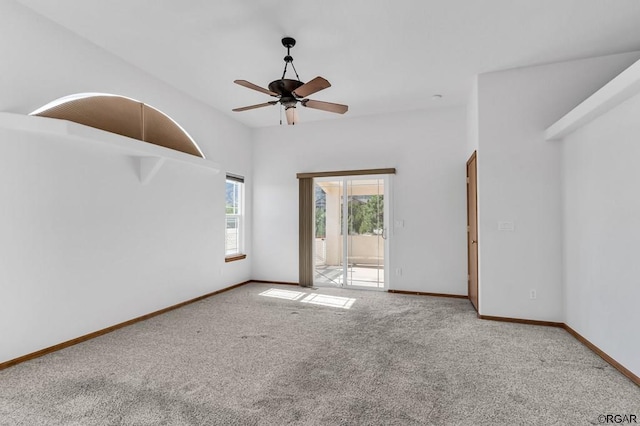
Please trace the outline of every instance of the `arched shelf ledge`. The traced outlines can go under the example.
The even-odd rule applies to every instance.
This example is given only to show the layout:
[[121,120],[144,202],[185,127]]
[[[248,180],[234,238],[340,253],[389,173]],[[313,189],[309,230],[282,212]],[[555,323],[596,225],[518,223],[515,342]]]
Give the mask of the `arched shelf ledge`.
[[27,132],[51,134],[98,144],[105,148],[119,151],[134,158],[138,166],[140,182],[144,184],[150,182],[167,160],[174,161],[208,169],[216,173],[220,173],[220,167],[218,163],[199,157],[156,145],[65,120],[0,112],[0,127],[8,129]]

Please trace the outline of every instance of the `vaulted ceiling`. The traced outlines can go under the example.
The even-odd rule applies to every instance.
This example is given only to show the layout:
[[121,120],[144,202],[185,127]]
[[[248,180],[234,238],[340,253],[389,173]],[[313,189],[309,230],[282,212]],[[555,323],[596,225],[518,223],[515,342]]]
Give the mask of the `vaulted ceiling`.
[[[312,99],[348,104],[351,108],[345,116],[358,116],[466,103],[474,75],[491,71],[636,50],[640,50],[640,3],[636,0],[376,0],[109,0],[18,0],[23,4],[147,72],[251,127],[277,125],[280,116],[278,107],[268,107],[240,113],[231,112],[232,108],[269,101],[269,96],[233,84],[234,79],[244,79],[264,87],[281,76],[286,52],[280,42],[282,36],[292,36],[298,41],[291,53],[302,81],[321,75],[332,83],[332,87],[312,95]],[[342,119],[341,115],[307,109],[300,110],[300,121]],[[442,99],[433,99],[434,94],[442,94]]]

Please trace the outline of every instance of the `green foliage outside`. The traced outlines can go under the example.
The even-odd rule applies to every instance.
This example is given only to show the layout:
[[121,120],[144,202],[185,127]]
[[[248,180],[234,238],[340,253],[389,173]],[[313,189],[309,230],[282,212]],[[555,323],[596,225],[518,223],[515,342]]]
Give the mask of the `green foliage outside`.
[[[349,202],[349,235],[375,234],[383,228],[383,210],[384,203],[383,196],[379,195],[371,195],[373,196],[359,197],[360,199],[350,197]],[[363,202],[362,198],[366,198],[366,202]]]
[[[382,195],[350,197],[348,206],[349,212],[349,235],[354,235],[379,234],[383,228],[384,218],[383,214],[384,208],[384,200]],[[326,238],[326,207],[316,205],[315,220],[316,238]]]
[[325,208],[316,207],[315,217],[316,223],[316,228],[315,226],[316,234],[316,238],[326,238],[326,212]]

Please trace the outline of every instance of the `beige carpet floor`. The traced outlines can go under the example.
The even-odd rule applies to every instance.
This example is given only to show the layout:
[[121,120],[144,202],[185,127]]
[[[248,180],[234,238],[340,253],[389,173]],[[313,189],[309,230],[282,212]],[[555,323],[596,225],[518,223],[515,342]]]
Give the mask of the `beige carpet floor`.
[[324,288],[313,290],[290,286],[250,284],[35,360],[0,371],[0,425],[378,425],[598,425],[600,414],[634,414],[640,419],[640,389],[562,329],[478,320],[467,300]]

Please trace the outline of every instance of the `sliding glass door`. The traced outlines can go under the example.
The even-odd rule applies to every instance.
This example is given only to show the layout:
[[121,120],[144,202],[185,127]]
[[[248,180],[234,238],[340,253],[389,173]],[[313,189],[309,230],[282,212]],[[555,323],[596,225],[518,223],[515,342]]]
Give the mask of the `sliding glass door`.
[[385,190],[388,186],[388,177],[382,176],[365,176],[321,178],[314,179],[315,197],[315,271],[314,284],[327,284],[346,287],[355,287],[375,289],[385,289],[387,281],[385,277],[387,270],[385,266],[388,252],[388,203],[385,203]]

